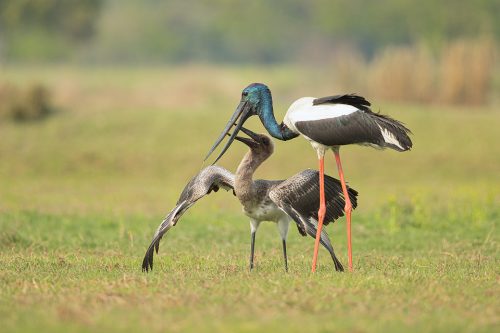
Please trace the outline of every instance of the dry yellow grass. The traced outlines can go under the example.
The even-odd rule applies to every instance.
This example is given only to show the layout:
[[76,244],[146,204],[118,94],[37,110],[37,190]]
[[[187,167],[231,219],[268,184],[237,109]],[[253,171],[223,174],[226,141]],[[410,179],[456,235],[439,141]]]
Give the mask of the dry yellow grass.
[[491,89],[492,78],[495,55],[495,47],[492,41],[488,40],[468,41],[470,40],[459,40],[448,45],[444,51],[441,60],[440,87],[440,101],[447,103],[483,104],[487,102]]

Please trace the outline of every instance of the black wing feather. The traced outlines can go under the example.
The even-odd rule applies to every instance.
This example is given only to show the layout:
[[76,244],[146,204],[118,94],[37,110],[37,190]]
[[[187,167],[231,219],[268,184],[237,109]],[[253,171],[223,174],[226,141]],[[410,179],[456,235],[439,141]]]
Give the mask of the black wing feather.
[[[289,178],[273,188],[270,194],[271,199],[279,206],[282,202],[290,205],[301,215],[307,217],[312,217],[317,220],[318,219],[319,199],[319,172],[315,170],[307,169]],[[340,181],[325,174],[325,189],[326,213],[324,223],[326,225],[344,215],[344,210],[345,202]],[[349,197],[352,203],[353,209],[357,207],[357,198],[358,192],[348,186]]]
[[338,95],[330,96],[319,98],[313,100],[313,105],[328,104],[345,104],[353,106],[361,110],[370,111],[371,103],[361,96],[354,94],[346,94],[342,95]]

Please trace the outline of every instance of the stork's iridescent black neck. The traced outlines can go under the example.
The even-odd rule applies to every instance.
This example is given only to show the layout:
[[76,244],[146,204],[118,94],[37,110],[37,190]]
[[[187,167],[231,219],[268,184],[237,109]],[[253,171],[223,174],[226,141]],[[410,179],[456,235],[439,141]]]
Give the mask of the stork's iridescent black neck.
[[[270,135],[278,140],[285,141],[292,139],[298,136],[299,134],[292,131],[283,123],[278,124],[275,117],[273,107],[272,96],[270,90],[266,85],[259,83],[254,83],[243,90],[243,94],[248,93],[247,97],[254,106],[253,106],[262,123]],[[242,99],[246,96],[242,95]]]
[[236,126],[228,141],[214,162],[214,164],[222,157],[234,140],[236,136],[247,119],[252,116],[257,115],[270,135],[276,139],[284,141],[292,139],[300,134],[293,131],[284,124],[278,124],[274,115],[273,109],[272,96],[270,90],[266,85],[259,83],[252,83],[243,90],[240,102],[236,110],[223,131],[210,150],[205,158],[205,161],[217,147],[235,124]]

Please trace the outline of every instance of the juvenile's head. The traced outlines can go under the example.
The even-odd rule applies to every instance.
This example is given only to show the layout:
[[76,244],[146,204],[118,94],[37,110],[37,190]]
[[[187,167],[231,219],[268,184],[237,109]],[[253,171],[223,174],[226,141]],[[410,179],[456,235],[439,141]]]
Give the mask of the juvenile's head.
[[249,136],[248,138],[239,136],[236,136],[235,139],[247,145],[255,155],[265,155],[266,157],[272,155],[274,149],[274,145],[271,139],[268,135],[262,134],[258,134],[243,127],[240,130]]

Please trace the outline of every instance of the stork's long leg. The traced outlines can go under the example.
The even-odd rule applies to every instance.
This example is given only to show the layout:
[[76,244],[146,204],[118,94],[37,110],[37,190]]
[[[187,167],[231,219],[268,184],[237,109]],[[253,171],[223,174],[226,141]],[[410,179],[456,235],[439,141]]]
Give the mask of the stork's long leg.
[[311,271],[315,273],[317,263],[317,259],[320,241],[322,228],[326,211],[325,197],[324,186],[324,153],[319,155],[319,177],[320,199],[320,204],[318,212],[318,224],[315,242],[313,258]]
[[338,147],[333,148],[333,149],[338,169],[340,179],[345,200],[345,205],[344,210],[346,215],[347,223],[348,260],[348,265],[349,271],[353,272],[352,255],[351,230],[351,219],[352,205],[348,193],[345,181],[341,163],[339,151]]

